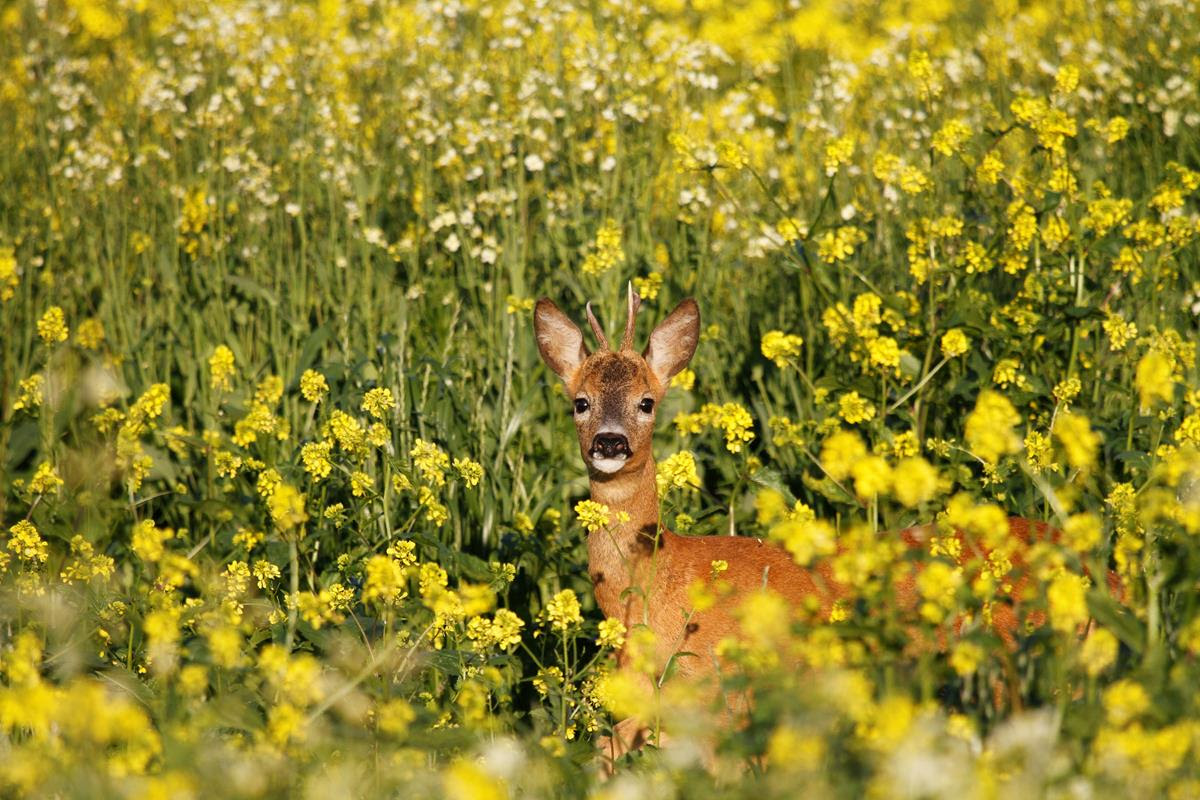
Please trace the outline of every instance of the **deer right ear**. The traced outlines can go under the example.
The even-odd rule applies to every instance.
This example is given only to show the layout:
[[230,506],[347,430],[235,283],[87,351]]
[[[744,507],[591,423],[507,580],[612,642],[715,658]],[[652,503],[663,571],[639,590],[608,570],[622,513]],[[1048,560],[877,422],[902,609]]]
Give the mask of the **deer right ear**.
[[662,384],[666,386],[672,377],[686,367],[695,352],[699,337],[700,318],[698,306],[694,299],[688,298],[680,303],[652,332],[643,354],[648,366]]
[[539,351],[543,360],[564,382],[568,382],[588,355],[580,329],[548,298],[541,298],[536,305],[534,313],[535,332]]

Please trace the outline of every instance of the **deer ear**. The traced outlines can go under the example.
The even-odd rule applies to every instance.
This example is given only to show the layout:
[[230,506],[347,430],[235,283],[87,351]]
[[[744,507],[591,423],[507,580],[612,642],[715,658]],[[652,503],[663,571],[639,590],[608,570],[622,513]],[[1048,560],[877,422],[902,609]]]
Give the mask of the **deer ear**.
[[643,354],[648,366],[662,384],[666,385],[672,377],[683,369],[691,359],[697,346],[700,327],[699,307],[693,298],[687,298],[680,303],[652,332]]
[[580,329],[548,298],[541,298],[536,305],[534,315],[535,332],[539,351],[546,364],[565,382],[569,381],[588,354]]

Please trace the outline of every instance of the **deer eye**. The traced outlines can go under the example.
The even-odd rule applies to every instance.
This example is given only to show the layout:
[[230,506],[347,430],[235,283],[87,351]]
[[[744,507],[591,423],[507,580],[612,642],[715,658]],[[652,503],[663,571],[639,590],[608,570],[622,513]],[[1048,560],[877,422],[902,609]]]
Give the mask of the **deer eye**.
[[588,411],[590,407],[590,404],[586,398],[576,398],[574,401],[574,412],[577,414],[582,414]]
[[638,407],[640,411],[647,414],[651,413],[654,407],[654,400],[650,398],[645,398],[640,401]]

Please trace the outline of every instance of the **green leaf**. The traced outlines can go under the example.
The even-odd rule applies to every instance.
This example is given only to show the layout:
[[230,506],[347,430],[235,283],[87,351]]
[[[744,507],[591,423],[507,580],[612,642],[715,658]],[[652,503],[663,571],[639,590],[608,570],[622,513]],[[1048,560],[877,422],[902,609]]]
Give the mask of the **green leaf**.
[[750,476],[752,481],[766,488],[772,489],[782,495],[789,504],[794,504],[796,500],[794,495],[783,480],[783,476],[776,470],[769,468],[762,468]]

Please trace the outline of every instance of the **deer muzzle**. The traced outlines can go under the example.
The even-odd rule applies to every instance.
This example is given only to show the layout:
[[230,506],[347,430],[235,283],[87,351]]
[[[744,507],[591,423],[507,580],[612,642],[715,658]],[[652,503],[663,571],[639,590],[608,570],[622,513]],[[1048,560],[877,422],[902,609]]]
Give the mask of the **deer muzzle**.
[[624,434],[613,432],[602,432],[595,435],[588,453],[591,459],[593,467],[602,472],[609,473],[618,471],[632,455],[627,438]]

